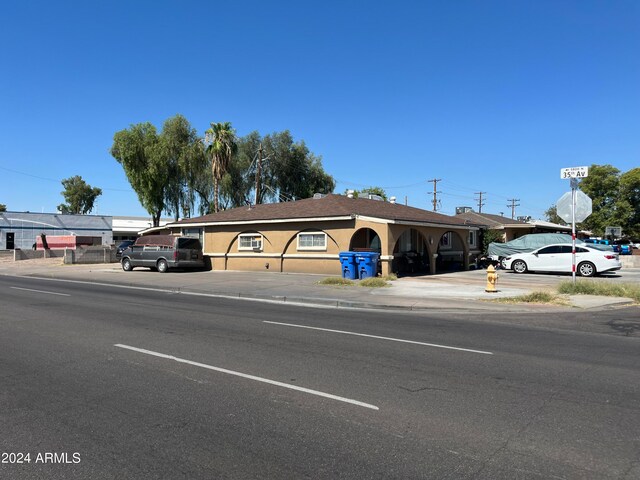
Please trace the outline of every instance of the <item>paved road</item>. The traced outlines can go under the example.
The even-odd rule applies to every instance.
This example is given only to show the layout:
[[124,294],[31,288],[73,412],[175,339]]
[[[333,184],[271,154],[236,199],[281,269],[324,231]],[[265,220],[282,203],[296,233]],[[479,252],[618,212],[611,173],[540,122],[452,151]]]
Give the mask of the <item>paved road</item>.
[[[13,277],[0,277],[1,304],[0,315],[0,452],[31,453],[30,464],[0,464],[0,478],[99,478],[186,478],[326,478],[547,479],[552,478],[635,479],[640,477],[640,376],[638,339],[615,331],[610,335],[518,325],[481,315],[459,316],[318,309]],[[627,321],[633,310],[601,311],[592,322]],[[48,457],[69,463],[35,463]]]
[[[317,285],[326,276],[307,274],[286,274],[274,272],[188,271],[173,271],[168,274],[160,274],[143,268],[124,273],[118,264],[84,265],[61,265],[57,259],[40,260],[0,263],[0,275],[25,276],[85,281],[196,293],[213,294],[224,296],[267,299],[280,301],[343,307],[355,307],[401,309],[426,311],[447,309],[451,311],[472,311],[525,313],[533,310],[547,312],[553,324],[553,311],[568,311],[574,307],[582,309],[606,309],[621,303],[631,303],[631,299],[577,295],[570,297],[570,306],[515,304],[496,303],[491,300],[501,297],[512,297],[529,293],[536,290],[555,290],[555,286],[562,281],[570,281],[571,275],[517,274],[501,271],[498,286],[499,293],[486,293],[486,271],[457,272],[440,275],[402,278],[393,282],[390,288],[336,287]],[[628,269],[622,274],[604,275],[587,281],[618,283],[640,281],[640,269]]]

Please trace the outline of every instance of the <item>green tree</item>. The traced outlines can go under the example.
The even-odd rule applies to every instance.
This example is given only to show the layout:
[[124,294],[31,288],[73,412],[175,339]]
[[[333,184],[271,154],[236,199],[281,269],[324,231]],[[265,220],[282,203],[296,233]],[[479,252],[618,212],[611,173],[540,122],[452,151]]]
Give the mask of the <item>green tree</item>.
[[482,248],[483,253],[487,255],[487,250],[490,243],[496,242],[499,243],[503,243],[503,233],[497,230],[482,230],[481,234]]
[[196,188],[198,184],[198,173],[206,168],[207,163],[202,143],[198,137],[197,132],[190,124],[184,116],[177,114],[164,122],[162,130],[159,136],[156,149],[160,161],[165,163],[167,174],[166,183],[164,191],[165,209],[169,214],[173,214],[177,221],[182,211],[182,217],[190,217],[195,208],[196,198]]
[[619,184],[620,186],[621,197],[627,203],[621,207],[626,208],[627,218],[624,232],[628,236],[635,238],[640,238],[640,168],[635,168],[621,175]]
[[7,210],[7,208],[5,204],[0,204],[0,212],[6,212]]
[[593,212],[581,225],[581,229],[591,230],[596,235],[600,236],[604,235],[606,226],[624,226],[625,222],[625,209],[622,203],[623,199],[620,196],[620,171],[616,168],[610,165],[591,165],[589,169],[589,176],[581,180],[578,187],[592,199],[592,204]]
[[556,224],[563,225],[567,225],[567,224],[557,213],[557,209],[556,205],[553,205],[546,210],[544,214],[547,220],[548,221]]
[[[254,131],[247,135],[237,139],[237,151],[228,166],[227,171],[222,180],[220,187],[220,191],[221,199],[226,208],[238,207],[252,203],[263,203],[265,198],[265,188],[261,188],[259,196],[256,202],[255,194],[256,178],[256,170],[262,139],[258,132]],[[269,160],[264,154],[264,148],[262,163],[266,165]],[[263,178],[259,179],[262,183]]]
[[322,167],[321,158],[310,152],[303,140],[295,143],[289,130],[265,136],[263,142],[265,153],[269,158],[264,171],[264,183],[269,192],[264,195],[276,201],[285,201],[312,197],[314,193],[331,193],[335,187],[335,182],[332,176],[326,173]]
[[[315,193],[331,193],[335,187],[335,180],[323,170],[320,158],[309,151],[304,142],[295,142],[289,131],[276,132],[263,137],[255,131],[248,135],[237,139],[237,151],[228,166],[227,171],[220,182],[220,201],[227,207],[236,207],[256,202],[261,203],[305,198],[309,198]],[[260,185],[258,197],[256,200],[256,180]],[[256,169],[260,158],[262,158],[259,176]],[[262,146],[261,156],[259,151]]]
[[96,198],[102,194],[102,190],[96,187],[92,187],[83,180],[81,176],[74,176],[61,181],[64,188],[64,192],[61,192],[65,199],[66,203],[58,206],[59,210],[64,213],[75,214],[86,214],[92,211]]
[[[354,198],[358,198],[361,196],[365,197],[369,195],[369,194],[374,195],[380,196],[383,200],[387,201],[388,197],[385,190],[381,187],[375,186],[370,187],[359,190],[352,190]],[[349,190],[345,190],[345,195],[348,194]]]
[[153,226],[158,226],[161,215],[165,207],[165,189],[169,172],[158,145],[159,141],[156,129],[150,122],[132,125],[127,129],[116,132],[110,153],[123,167],[129,181],[137,195],[142,206],[152,216]]
[[219,184],[222,178],[227,171],[233,156],[237,149],[236,138],[230,122],[212,123],[210,128],[206,132],[205,140],[207,144],[207,152],[211,158],[211,166],[214,185],[214,212],[219,212]]

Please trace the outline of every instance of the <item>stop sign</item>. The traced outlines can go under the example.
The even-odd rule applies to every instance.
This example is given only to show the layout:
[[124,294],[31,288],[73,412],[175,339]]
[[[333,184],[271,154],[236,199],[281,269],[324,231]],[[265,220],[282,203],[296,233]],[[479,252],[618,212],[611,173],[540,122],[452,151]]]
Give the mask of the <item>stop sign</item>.
[[[592,202],[591,198],[578,189],[575,192],[576,197],[575,204],[575,222],[579,223],[585,220],[592,212]],[[564,194],[558,201],[556,205],[558,217],[559,216],[568,223],[572,223],[572,192],[570,191]]]

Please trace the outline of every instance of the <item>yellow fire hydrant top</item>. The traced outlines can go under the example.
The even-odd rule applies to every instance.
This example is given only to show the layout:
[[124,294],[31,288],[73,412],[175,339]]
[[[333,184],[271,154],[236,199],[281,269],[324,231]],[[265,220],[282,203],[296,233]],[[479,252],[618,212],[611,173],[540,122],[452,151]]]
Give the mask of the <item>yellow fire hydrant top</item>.
[[492,264],[487,269],[487,283],[485,291],[490,293],[494,293],[498,291],[496,288],[498,278],[498,274]]

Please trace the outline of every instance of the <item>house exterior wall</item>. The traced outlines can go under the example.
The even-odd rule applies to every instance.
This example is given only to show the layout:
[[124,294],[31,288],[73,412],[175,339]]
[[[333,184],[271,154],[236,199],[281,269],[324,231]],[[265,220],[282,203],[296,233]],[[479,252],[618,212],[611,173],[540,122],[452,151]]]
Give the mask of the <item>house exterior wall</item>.
[[[292,222],[284,224],[269,222],[247,225],[243,229],[236,225],[225,226],[221,225],[205,227],[204,240],[204,254],[211,257],[213,269],[228,270],[307,272],[327,274],[340,274],[339,252],[348,249],[355,222],[351,221],[317,222]],[[300,232],[326,233],[326,248],[315,250],[298,249],[298,236]],[[243,250],[239,248],[239,235],[256,234],[262,236],[262,247],[260,251]]]
[[[445,254],[441,252],[441,258],[455,252],[466,269],[468,267],[469,249],[467,240],[468,228],[447,228],[401,225],[385,222],[355,218],[350,220],[328,221],[292,221],[284,223],[268,222],[242,225],[212,225],[204,227],[203,240],[204,254],[210,258],[213,270],[269,271],[303,273],[315,273],[327,275],[341,275],[341,266],[339,260],[339,253],[351,249],[354,238],[363,238],[358,233],[368,229],[380,238],[382,275],[391,274],[396,242],[402,233],[412,228],[418,230],[425,238],[430,258],[439,253],[439,241],[446,232],[453,232],[456,250]],[[301,233],[321,233],[326,235],[326,248],[316,249],[299,248],[297,235]],[[239,245],[240,236],[254,234],[260,236],[262,243],[262,249],[241,249]],[[183,233],[179,228],[173,227],[173,234]],[[436,270],[436,261],[430,266],[433,274]]]
[[513,228],[505,227],[503,236],[505,242],[511,241],[520,237],[527,234],[533,233],[534,227],[533,229],[533,225],[531,228]]

